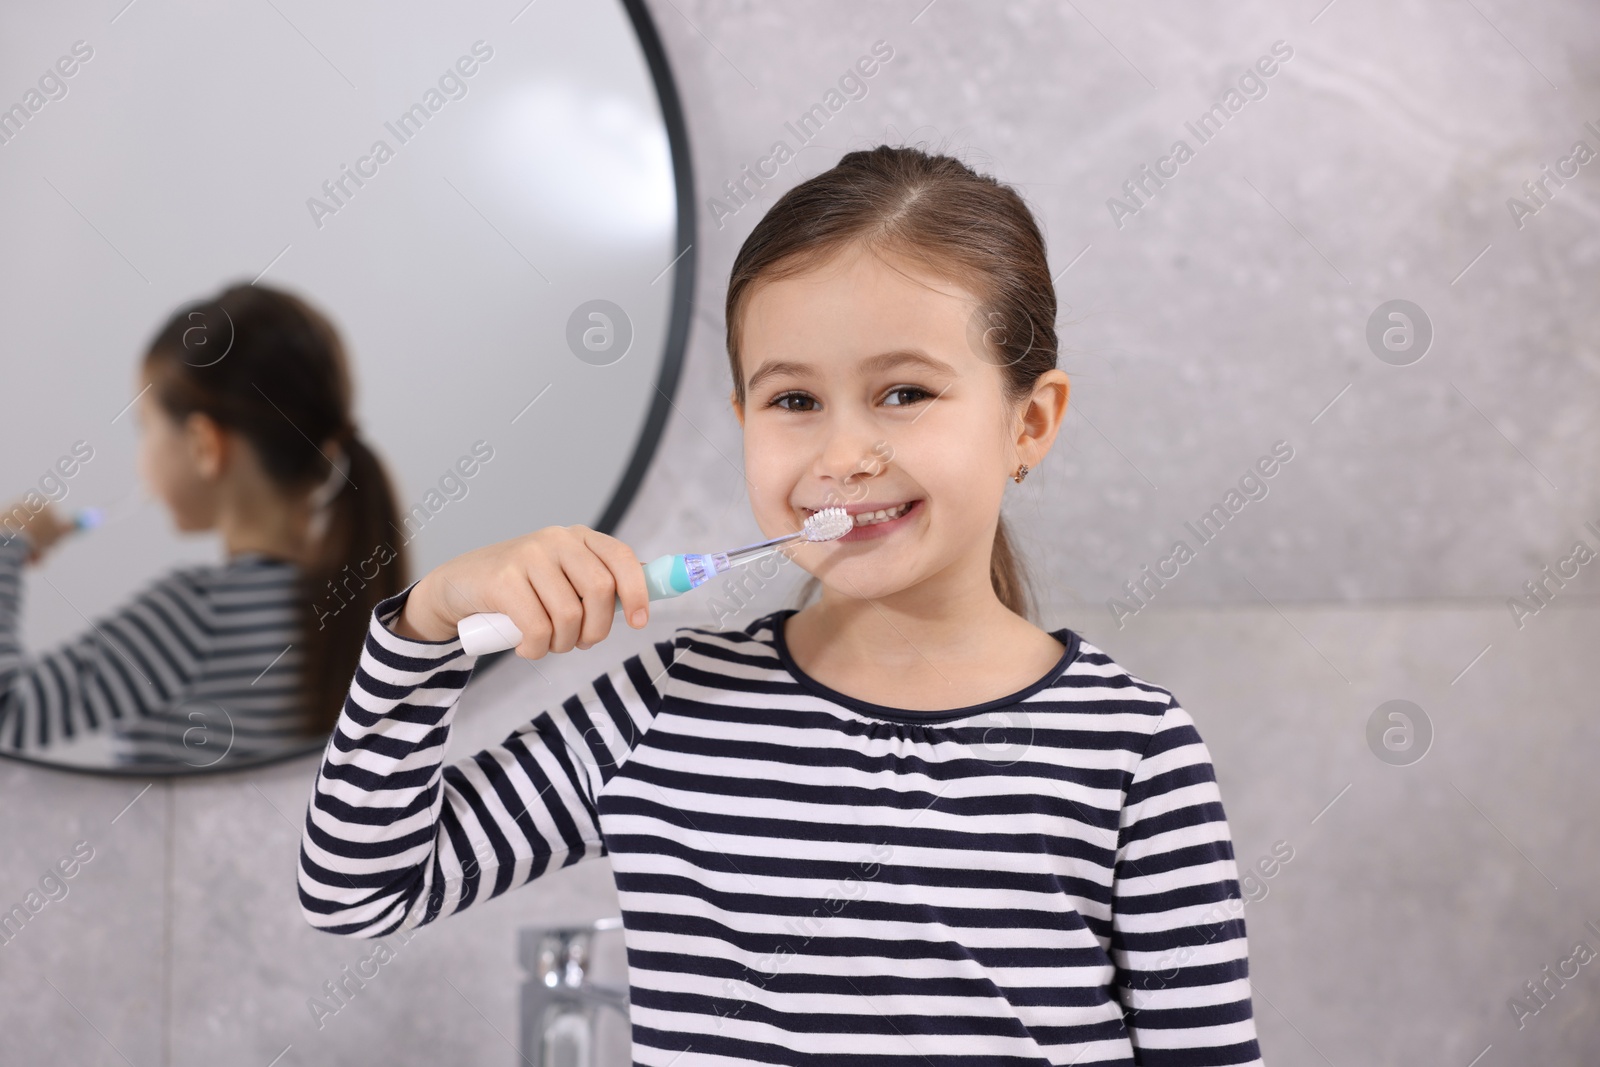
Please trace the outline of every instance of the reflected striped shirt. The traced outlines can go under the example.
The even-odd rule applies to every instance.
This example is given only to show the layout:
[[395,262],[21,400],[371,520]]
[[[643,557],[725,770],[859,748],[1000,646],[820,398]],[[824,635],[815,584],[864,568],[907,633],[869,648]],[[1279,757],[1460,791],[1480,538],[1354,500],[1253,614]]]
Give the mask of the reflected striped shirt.
[[94,621],[84,633],[45,655],[27,656],[19,637],[25,541],[0,541],[0,749],[33,757],[70,759],[72,743],[101,732],[108,738],[111,760],[118,765],[185,765],[199,769],[300,747],[313,740],[300,691],[300,571],[294,564],[255,553],[238,554],[226,564],[178,568],[149,585],[117,610]]
[[902,711],[834,692],[796,666],[782,637],[787,608],[737,630],[683,627],[535,714],[499,744],[445,763],[452,718],[476,661],[458,643],[405,640],[389,628],[409,589],[374,610],[363,656],[316,780],[303,828],[298,887],[305,920],[326,932],[369,939],[435,922],[585,859],[609,855],[624,921],[634,1062],[658,1067],[751,1064],[1223,1065],[1260,1063],[1252,1012],[1243,914],[1233,850],[1209,754],[1188,714],[1167,690],[1134,677],[1071,629],[1054,631],[1065,650],[1057,666],[1026,689],[980,705],[942,712]]

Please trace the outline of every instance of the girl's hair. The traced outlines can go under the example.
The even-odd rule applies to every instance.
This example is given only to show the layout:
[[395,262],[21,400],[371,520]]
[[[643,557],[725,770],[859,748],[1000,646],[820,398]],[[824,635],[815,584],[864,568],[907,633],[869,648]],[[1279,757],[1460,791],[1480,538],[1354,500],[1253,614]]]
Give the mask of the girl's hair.
[[[1013,189],[973,170],[957,159],[912,148],[884,146],[845,154],[836,166],[785,192],[757,224],[742,246],[731,269],[725,312],[728,350],[738,403],[747,402],[739,347],[744,311],[758,283],[805,273],[852,244],[915,261],[934,276],[965,287],[980,300],[969,337],[982,337],[984,355],[999,364],[1004,399],[1014,407],[1030,394],[1039,376],[1057,365],[1056,299],[1042,235],[1027,205]],[[997,597],[1014,613],[1033,620],[1033,603],[1024,563],[1016,551],[1002,515],[996,529],[989,572]],[[821,585],[814,575],[801,589],[795,604],[802,607]]]
[[[388,540],[397,518],[396,497],[381,461],[359,436],[351,413],[352,382],[344,346],[330,321],[298,296],[260,285],[242,284],[179,308],[151,340],[143,363],[159,405],[178,422],[199,411],[249,441],[268,476],[287,492],[311,492],[333,477],[322,533],[301,564],[302,693],[313,727],[324,734],[333,729],[358,662],[372,609],[379,601],[405,588],[407,567],[403,545],[390,547]],[[337,611],[316,611],[324,592],[346,568],[359,574],[354,583],[346,575]],[[391,554],[372,578],[360,570],[382,544]],[[341,449],[349,467],[342,476],[333,472]]]

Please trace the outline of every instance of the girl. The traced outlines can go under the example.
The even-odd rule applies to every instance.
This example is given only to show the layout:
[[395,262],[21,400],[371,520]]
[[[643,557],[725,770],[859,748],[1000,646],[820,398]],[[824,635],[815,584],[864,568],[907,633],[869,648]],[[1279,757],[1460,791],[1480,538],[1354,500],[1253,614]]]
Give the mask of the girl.
[[456,622],[476,610],[508,613],[525,635],[517,654],[533,659],[604,640],[618,595],[633,627],[649,612],[640,562],[626,544],[582,526],[552,527],[451,560],[375,610],[368,642],[313,792],[301,847],[300,896],[307,921],[332,933],[371,938],[435,921],[586,858],[611,856],[629,953],[634,1058],[640,1064],[1258,1064],[1235,860],[1208,752],[1171,692],[1133,676],[1073,630],[1035,627],[1000,512],[1006,479],[1020,482],[1046,455],[1065,414],[1069,380],[1056,366],[1055,296],[1037,223],[1014,191],[948,157],[887,146],[854,153],[782,196],[746,240],[733,266],[726,307],[727,341],[753,514],[766,537],[794,530],[812,510],[843,502],[858,524],[843,540],[799,546],[792,557],[820,583],[821,599],[728,628],[686,626],[537,714],[499,745],[443,765],[453,712],[474,664],[455,638]]
[[5,517],[7,536],[0,544],[0,747],[35,754],[87,731],[108,729],[118,763],[208,766],[282,752],[328,736],[349,683],[373,606],[405,586],[403,552],[389,548],[396,503],[382,465],[359,436],[351,417],[351,380],[342,343],[328,319],[297,297],[258,285],[238,285],[177,310],[153,338],[142,363],[137,408],[141,428],[140,471],[151,491],[167,505],[179,530],[219,530],[228,556],[226,564],[177,569],[57,651],[33,660],[23,656],[17,636],[22,564],[37,559],[72,528],[48,508],[13,507]]

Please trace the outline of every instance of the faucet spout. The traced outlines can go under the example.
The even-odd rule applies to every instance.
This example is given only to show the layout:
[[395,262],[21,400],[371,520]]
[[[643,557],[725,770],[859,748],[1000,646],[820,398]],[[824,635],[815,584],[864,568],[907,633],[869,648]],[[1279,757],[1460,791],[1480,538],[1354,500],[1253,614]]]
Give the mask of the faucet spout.
[[522,1057],[534,1067],[594,1067],[600,1009],[608,1009],[629,1020],[629,988],[591,979],[592,938],[596,931],[619,929],[622,919],[613,917],[585,926],[523,929],[520,933],[520,957],[528,976],[522,991]]

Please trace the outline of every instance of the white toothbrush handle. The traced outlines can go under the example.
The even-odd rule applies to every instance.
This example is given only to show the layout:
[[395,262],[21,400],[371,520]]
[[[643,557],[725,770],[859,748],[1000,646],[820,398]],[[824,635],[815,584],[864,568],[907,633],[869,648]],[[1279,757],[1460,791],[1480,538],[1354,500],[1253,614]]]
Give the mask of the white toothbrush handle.
[[507,615],[497,612],[476,613],[461,619],[458,624],[458,634],[464,651],[469,655],[478,656],[511,649],[521,642],[523,634]]

